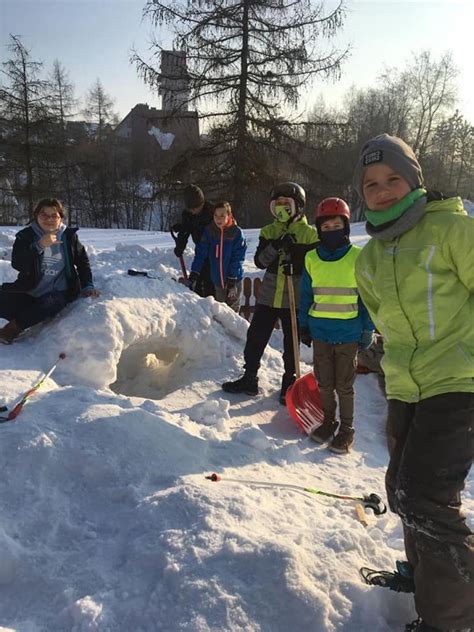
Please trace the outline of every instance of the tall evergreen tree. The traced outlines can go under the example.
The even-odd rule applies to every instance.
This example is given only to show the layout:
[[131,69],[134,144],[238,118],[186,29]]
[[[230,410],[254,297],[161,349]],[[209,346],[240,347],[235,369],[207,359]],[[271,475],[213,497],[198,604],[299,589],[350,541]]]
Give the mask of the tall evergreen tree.
[[[206,110],[203,114],[212,120],[211,130],[216,141],[215,150],[219,156],[217,177],[226,179],[234,207],[245,223],[249,221],[245,211],[246,193],[263,161],[258,137],[268,135],[269,128],[282,112],[282,107],[295,108],[301,92],[315,75],[331,76],[338,73],[347,51],[323,50],[320,46],[334,35],[343,22],[344,8],[341,1],[333,11],[326,12],[323,2],[314,3],[310,0],[176,0],[168,1],[149,0],[144,11],[156,28],[165,24],[173,29],[175,49],[186,51],[191,92],[190,103],[201,103]],[[159,87],[166,78],[153,66],[135,54],[133,60],[145,82],[153,87]],[[211,151],[213,145],[207,144],[206,151]]]

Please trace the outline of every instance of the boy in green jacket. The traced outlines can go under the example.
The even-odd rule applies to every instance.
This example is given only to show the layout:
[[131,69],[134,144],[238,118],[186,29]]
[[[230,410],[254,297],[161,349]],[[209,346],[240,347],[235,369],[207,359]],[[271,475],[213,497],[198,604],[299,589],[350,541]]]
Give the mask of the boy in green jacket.
[[356,263],[356,277],[360,295],[384,341],[383,369],[385,374],[388,403],[387,431],[390,459],[386,477],[386,488],[390,507],[402,519],[408,564],[403,566],[413,571],[412,581],[407,582],[398,574],[365,574],[366,581],[403,590],[413,589],[419,619],[406,627],[407,631],[430,632],[474,629],[474,537],[460,511],[460,495],[473,460],[474,379],[474,220],[467,215],[460,198],[445,198],[424,188],[421,168],[412,149],[400,138],[383,134],[368,141],[362,149],[354,174],[354,186],[368,208],[366,230],[372,238],[361,252]]
[[[223,390],[230,393],[244,393],[251,396],[258,395],[258,372],[263,354],[278,319],[281,321],[283,333],[283,356],[284,370],[279,398],[280,404],[285,405],[286,391],[295,379],[295,368],[288,289],[287,273],[292,272],[296,303],[299,299],[299,285],[304,264],[305,253],[316,245],[318,237],[315,229],[308,224],[304,211],[306,200],[306,193],[299,184],[292,182],[284,182],[274,186],[270,194],[270,211],[276,220],[260,229],[259,242],[254,259],[256,266],[265,271],[253,317],[248,330],[244,354],[245,367],[243,376],[236,380],[225,382],[222,386]],[[288,270],[288,263],[292,265],[292,270]]]

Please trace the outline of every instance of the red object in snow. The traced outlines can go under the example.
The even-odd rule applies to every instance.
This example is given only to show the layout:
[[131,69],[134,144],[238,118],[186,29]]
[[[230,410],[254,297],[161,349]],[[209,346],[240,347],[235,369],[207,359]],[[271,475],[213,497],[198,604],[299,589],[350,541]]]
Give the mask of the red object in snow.
[[323,423],[324,419],[324,414],[322,408],[321,398],[318,383],[313,373],[311,372],[297,379],[289,388],[286,393],[285,399],[287,408],[292,418],[308,435]]

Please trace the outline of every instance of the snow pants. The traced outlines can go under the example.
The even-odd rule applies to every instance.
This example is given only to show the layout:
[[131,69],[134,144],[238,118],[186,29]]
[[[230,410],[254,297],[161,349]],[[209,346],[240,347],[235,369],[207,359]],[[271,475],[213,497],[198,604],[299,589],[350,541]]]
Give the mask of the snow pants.
[[324,423],[334,423],[337,405],[336,398],[336,392],[339,402],[339,409],[341,425],[348,427],[353,427],[354,403],[354,384],[356,373],[358,342],[332,344],[315,339],[313,345],[314,373],[319,384],[322,406],[324,413]]
[[219,286],[215,286],[215,297],[217,301],[225,303],[238,314],[240,310],[240,303],[242,288],[242,281],[238,281],[236,285],[237,289],[237,294],[235,298],[229,300],[227,293],[227,288],[223,288]]
[[290,308],[275,308],[265,305],[257,304],[248,330],[246,344],[244,351],[245,371],[252,374],[257,374],[264,351],[269,341],[277,320],[280,319],[282,325],[283,335],[283,343],[284,349],[283,353],[284,371],[286,376],[293,376],[295,373],[295,368],[292,336]]
[[33,297],[23,292],[19,293],[0,290],[0,317],[9,321],[15,320],[21,329],[25,329],[54,316],[62,310],[68,302],[66,292],[60,291],[56,291],[50,292],[40,297]]
[[412,404],[392,399],[388,403],[387,435],[390,457],[386,478],[386,490],[391,510],[399,515],[403,523],[405,546],[407,558],[414,568],[415,604],[419,616],[431,626],[445,630],[474,628],[474,536],[460,510],[461,502],[460,495],[472,464],[474,448],[474,393],[446,393]]

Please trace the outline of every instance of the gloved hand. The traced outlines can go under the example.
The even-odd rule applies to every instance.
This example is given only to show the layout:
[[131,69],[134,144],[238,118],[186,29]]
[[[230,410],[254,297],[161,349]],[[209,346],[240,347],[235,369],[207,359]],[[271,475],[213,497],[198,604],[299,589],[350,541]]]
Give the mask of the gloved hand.
[[290,258],[284,260],[281,264],[282,269],[285,276],[293,276],[293,266],[292,262]]
[[185,246],[183,247],[180,245],[176,244],[176,245],[173,252],[174,252],[175,256],[179,258],[180,257],[182,256],[185,248]]
[[301,327],[300,330],[300,339],[301,343],[302,343],[308,347],[311,347],[312,343],[312,338],[309,329],[306,327]]
[[375,340],[374,332],[372,331],[363,331],[361,335],[361,337],[358,344],[358,349],[361,351],[368,349],[374,342]]
[[189,276],[184,282],[184,283],[187,287],[193,291],[196,291],[196,287],[199,279],[200,274],[198,272],[192,271]]
[[228,278],[227,279],[226,285],[227,291],[227,298],[231,300],[235,300],[237,297],[238,292],[237,283],[237,279],[230,277]]
[[272,246],[277,250],[283,250],[284,252],[288,252],[292,244],[296,242],[296,238],[290,233],[286,233],[279,238],[272,241]]
[[182,228],[182,227],[181,223],[176,223],[171,226],[171,232],[175,233],[179,233]]

